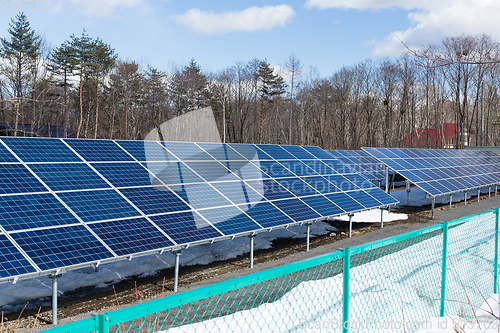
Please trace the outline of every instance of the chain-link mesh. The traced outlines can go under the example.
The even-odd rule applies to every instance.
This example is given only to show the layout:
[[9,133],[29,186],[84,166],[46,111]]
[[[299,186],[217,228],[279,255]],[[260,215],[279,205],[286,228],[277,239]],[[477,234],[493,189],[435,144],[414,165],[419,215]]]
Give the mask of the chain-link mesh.
[[[329,308],[333,298],[338,298],[337,302],[341,305],[342,295],[342,259],[323,264],[220,294],[145,317],[141,318],[112,327],[110,332],[155,332],[159,331],[178,332],[198,332],[202,331],[211,332],[269,332],[275,330],[282,331],[284,327],[290,330],[307,325],[310,320],[314,321],[319,312],[318,307],[324,308],[324,313],[330,313]],[[340,312],[337,318],[342,318]]]
[[449,227],[448,233],[448,253],[447,257],[445,311],[448,315],[455,315],[464,318],[471,319],[475,317],[475,312],[493,292],[494,282],[493,266],[495,251],[495,213],[489,213],[470,219],[465,223]]
[[[196,290],[187,292],[189,299],[179,294],[162,299],[161,308],[156,305],[157,312],[138,318],[134,311],[134,307],[97,316],[96,322],[120,323],[111,327],[109,333],[145,332],[341,332],[347,323],[350,332],[411,332],[428,324],[431,318],[446,314],[472,319],[476,311],[494,291],[495,255],[499,254],[495,247],[498,218],[497,210],[458,221],[440,224],[388,239],[335,252],[324,256],[285,266],[287,271],[265,271],[251,275],[247,279],[221,286],[210,286],[198,295]],[[135,307],[141,313],[152,313],[148,310],[148,302]],[[344,272],[344,256],[349,259],[348,271]],[[348,292],[344,300],[344,289]]]

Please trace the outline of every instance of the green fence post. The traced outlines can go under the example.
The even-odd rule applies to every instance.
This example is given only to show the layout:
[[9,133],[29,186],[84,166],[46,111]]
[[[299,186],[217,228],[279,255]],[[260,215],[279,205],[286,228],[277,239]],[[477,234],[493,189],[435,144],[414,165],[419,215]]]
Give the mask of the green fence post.
[[493,291],[494,289],[494,294],[496,294],[498,290],[497,291],[498,285],[498,256],[499,248],[498,250],[499,244],[499,220],[500,208],[496,208],[495,211],[495,245],[494,266],[494,286]]
[[98,333],[109,333],[109,320],[108,313],[103,313],[105,314],[99,314],[95,315],[95,332]]
[[442,263],[441,286],[441,291],[440,302],[441,300],[440,309],[440,317],[444,317],[445,313],[445,305],[446,273],[447,252],[448,230],[448,222],[444,222],[443,225],[443,240]]
[[343,250],[344,253],[343,258],[343,308],[342,329],[343,333],[349,333],[349,282],[350,276],[349,278],[350,264],[350,252],[348,247]]

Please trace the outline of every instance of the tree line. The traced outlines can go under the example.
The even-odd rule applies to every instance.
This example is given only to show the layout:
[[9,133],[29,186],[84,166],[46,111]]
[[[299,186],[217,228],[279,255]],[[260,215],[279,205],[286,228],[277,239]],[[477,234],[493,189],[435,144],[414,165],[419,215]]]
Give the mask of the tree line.
[[[206,106],[212,107],[221,136],[225,133],[226,142],[316,145],[328,149],[358,149],[363,146],[438,148],[439,139],[428,136],[419,140],[409,134],[421,128],[437,128],[445,123],[454,123],[458,131],[453,143],[458,148],[468,145],[500,145],[500,116],[499,44],[488,35],[449,37],[438,45],[429,45],[425,53],[408,52],[397,58],[364,61],[351,66],[345,66],[324,78],[313,68],[306,72],[297,56],[291,54],[278,71],[265,59],[251,59],[214,72],[206,72],[194,60],[167,73],[150,66],[142,69],[137,62],[120,60],[113,48],[98,37],[89,36],[85,30],[79,35],[72,35],[60,45],[51,49],[30,25],[25,13],[20,13],[11,20],[6,38],[0,38],[0,122],[11,129],[9,135],[21,136],[32,135],[20,129],[20,124],[59,126],[65,129],[64,134],[81,138],[142,139],[152,130],[168,120]],[[488,55],[490,62],[477,61],[478,54]]]

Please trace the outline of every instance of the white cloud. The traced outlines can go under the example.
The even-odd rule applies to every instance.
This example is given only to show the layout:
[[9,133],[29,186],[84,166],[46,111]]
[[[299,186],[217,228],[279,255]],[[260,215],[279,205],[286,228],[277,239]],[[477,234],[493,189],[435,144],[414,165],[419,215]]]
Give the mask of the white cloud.
[[183,14],[174,16],[175,20],[198,33],[207,34],[221,34],[236,31],[252,32],[257,31],[264,30],[268,31],[278,26],[283,26],[292,19],[295,13],[292,7],[288,5],[279,5],[277,6],[251,7],[241,11],[236,11],[219,13],[203,11],[195,8],[187,11]]
[[71,0],[69,1],[73,6],[73,7],[79,11],[84,13],[89,16],[95,16],[99,17],[106,16],[112,16],[118,9],[129,8],[137,8],[143,11],[148,5],[146,0],[80,0]]
[[382,40],[372,41],[374,55],[396,56],[405,50],[400,41],[404,41],[410,48],[419,48],[424,45],[440,43],[446,37],[458,36],[462,34],[475,35],[485,33],[498,40],[500,39],[500,3],[493,0],[400,0],[306,0],[305,7],[310,9],[314,8],[323,9],[330,8],[364,10],[376,10],[400,8],[409,11],[408,17],[412,24],[405,30],[392,32]]

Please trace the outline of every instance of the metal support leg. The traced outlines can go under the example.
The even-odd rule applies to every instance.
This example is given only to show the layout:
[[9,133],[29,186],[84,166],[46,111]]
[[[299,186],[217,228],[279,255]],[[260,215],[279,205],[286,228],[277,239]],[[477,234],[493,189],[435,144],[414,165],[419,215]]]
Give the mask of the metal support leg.
[[489,186],[488,191],[488,198],[491,198],[491,186]]
[[495,196],[497,196],[497,185],[495,185]]
[[350,213],[352,214],[348,214],[349,218],[349,238],[353,237],[352,236],[352,218],[354,214]]
[[452,205],[452,200],[453,196],[454,195],[450,194],[449,204],[449,208],[451,211]]
[[179,271],[179,267],[180,255],[182,254],[182,250],[173,251],[174,255],[175,253],[175,264],[174,283],[174,292],[177,292],[178,290],[178,283]]
[[57,321],[58,301],[58,294],[57,279],[63,275],[61,274],[52,274],[48,277],[52,279],[52,323],[53,325],[57,325],[58,321]]
[[477,202],[481,201],[480,200],[480,187],[478,190],[477,198]]
[[383,213],[384,209],[383,208],[379,209],[381,210],[381,228],[383,228]]
[[389,193],[389,167],[387,167],[386,170],[385,188],[385,192],[388,193]]
[[431,213],[433,219],[434,217],[434,213],[435,201],[435,197],[432,197],[432,202]]
[[249,236],[250,240],[250,268],[252,269],[254,266],[254,239],[255,235],[251,235]]
[[407,206],[411,205],[410,204],[410,183],[407,179],[406,184],[407,200]]
[[464,205],[467,205],[467,191],[463,192],[465,193],[464,196]]
[[306,248],[306,252],[309,252],[310,248],[310,228],[311,224],[309,222],[307,225],[306,223],[307,231],[307,235]]

